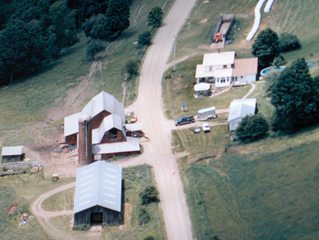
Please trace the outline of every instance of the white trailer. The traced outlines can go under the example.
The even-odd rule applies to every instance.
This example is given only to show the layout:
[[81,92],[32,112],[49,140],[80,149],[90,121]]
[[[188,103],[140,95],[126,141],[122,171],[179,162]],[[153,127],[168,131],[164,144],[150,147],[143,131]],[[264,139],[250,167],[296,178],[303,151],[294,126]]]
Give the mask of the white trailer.
[[197,120],[202,121],[204,121],[214,119],[217,117],[216,110],[216,109],[214,106],[212,107],[205,108],[198,110],[197,115]]

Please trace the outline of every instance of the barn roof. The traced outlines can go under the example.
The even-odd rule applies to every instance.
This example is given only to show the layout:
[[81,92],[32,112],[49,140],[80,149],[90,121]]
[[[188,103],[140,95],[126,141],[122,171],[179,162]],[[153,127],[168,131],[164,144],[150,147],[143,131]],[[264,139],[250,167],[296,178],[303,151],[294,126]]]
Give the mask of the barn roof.
[[126,132],[124,128],[124,123],[119,115],[113,114],[110,115],[104,118],[99,128],[93,130],[92,133],[92,142],[93,144],[97,144],[100,143],[105,133],[110,130],[114,128],[120,130],[126,138]]
[[[106,111],[112,114],[115,114],[121,117],[123,122],[125,121],[124,107],[122,103],[118,101],[115,97],[103,91],[97,95],[90,100],[82,110],[82,112],[90,114],[93,118],[101,112]],[[79,112],[68,116],[64,118],[64,137],[69,136],[73,134],[78,133],[78,123],[79,117],[81,114],[81,112]]]
[[248,115],[254,115],[256,110],[256,98],[248,98],[246,99],[237,99],[232,101],[230,107],[228,118],[228,122],[229,122],[238,118],[242,118]]
[[103,111],[106,111],[110,113],[120,115],[118,116],[123,116],[123,121],[125,116],[124,111],[124,107],[122,103],[118,101],[115,97],[103,91],[97,95],[90,100],[82,110],[82,112],[85,112],[91,115],[93,118],[98,114]]
[[77,213],[97,205],[103,207],[119,212],[121,212],[122,192],[122,168],[119,166],[101,160],[78,168],[76,176],[76,183],[74,199],[74,213]]
[[23,153],[23,146],[3,146],[2,149],[2,156],[15,156],[22,155]]
[[126,140],[127,141],[110,143],[101,144],[97,144],[93,146],[93,154],[111,154],[120,153],[139,152],[140,150],[140,148],[139,139],[130,137],[127,137]]

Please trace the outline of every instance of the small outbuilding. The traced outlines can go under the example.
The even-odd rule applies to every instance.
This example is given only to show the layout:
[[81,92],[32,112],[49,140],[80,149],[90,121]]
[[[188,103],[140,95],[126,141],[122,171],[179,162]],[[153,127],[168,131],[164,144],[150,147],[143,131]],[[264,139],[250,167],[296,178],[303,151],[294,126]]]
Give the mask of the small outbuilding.
[[25,157],[24,150],[23,151],[23,146],[3,146],[2,149],[2,163],[15,162],[19,161],[23,161]]
[[232,101],[230,105],[228,119],[228,125],[229,131],[235,131],[238,127],[243,118],[248,115],[254,115],[256,111],[256,98],[249,98],[245,99],[237,99]]
[[194,89],[196,97],[210,96],[211,94],[211,87],[209,83],[204,83],[202,82],[194,85]]
[[101,160],[78,168],[76,176],[76,184],[74,198],[74,225],[115,225],[123,223],[123,211],[122,180],[122,167]]

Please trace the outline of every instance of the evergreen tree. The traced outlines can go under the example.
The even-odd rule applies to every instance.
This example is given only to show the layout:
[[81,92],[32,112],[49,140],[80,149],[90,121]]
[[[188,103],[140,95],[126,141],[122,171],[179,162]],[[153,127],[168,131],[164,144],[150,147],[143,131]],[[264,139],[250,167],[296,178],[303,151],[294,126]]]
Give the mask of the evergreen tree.
[[153,28],[157,28],[161,26],[162,19],[163,15],[163,11],[162,10],[159,6],[156,6],[152,8],[148,15],[147,21],[148,19],[148,25]]
[[293,131],[313,123],[319,119],[319,96],[318,83],[313,80],[309,73],[309,70],[307,64],[303,58],[295,61],[279,75],[278,79],[274,81],[270,89],[271,102],[276,108],[273,120],[273,128],[276,130],[289,131]]
[[108,9],[107,7],[106,14],[107,24],[109,33],[109,37],[117,36],[123,32],[124,30],[128,28],[130,24],[129,20],[130,16],[130,6],[128,0],[109,0]]
[[274,31],[269,28],[268,28],[263,31],[259,33],[255,42],[253,45],[252,50],[252,54],[257,57],[258,57],[258,64],[260,68],[263,68],[268,66],[271,64],[275,57],[279,56],[279,43],[278,36]]

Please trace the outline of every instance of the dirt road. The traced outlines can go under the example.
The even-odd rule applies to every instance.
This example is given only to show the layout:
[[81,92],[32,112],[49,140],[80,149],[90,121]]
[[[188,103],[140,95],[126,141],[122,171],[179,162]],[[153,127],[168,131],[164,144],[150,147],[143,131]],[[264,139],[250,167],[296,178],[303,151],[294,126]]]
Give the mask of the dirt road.
[[185,240],[192,239],[192,228],[184,190],[177,164],[176,159],[171,150],[171,130],[174,125],[172,121],[168,121],[164,116],[163,112],[162,93],[162,77],[173,46],[173,39],[178,33],[190,13],[192,8],[197,0],[177,0],[165,19],[163,25],[159,30],[155,37],[151,46],[148,50],[140,73],[140,78],[138,94],[138,98],[131,108],[135,111],[143,126],[143,129],[151,141],[143,144],[144,150],[143,156],[149,164],[153,166],[157,185],[160,193],[161,203],[167,234],[169,240]]

